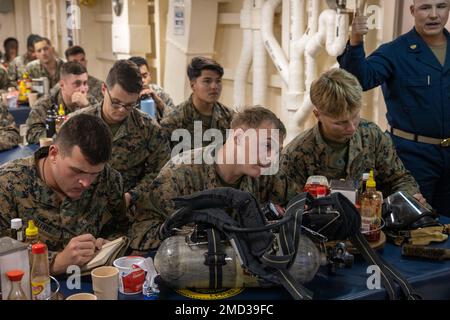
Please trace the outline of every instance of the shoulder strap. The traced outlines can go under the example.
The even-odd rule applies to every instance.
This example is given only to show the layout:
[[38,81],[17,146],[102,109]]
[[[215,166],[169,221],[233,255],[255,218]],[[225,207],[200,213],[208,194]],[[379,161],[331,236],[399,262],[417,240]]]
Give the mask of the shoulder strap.
[[[400,298],[397,294],[396,287],[396,283],[399,285],[404,297],[409,300],[416,300],[421,299],[421,296],[415,291],[407,280],[378,254],[375,250],[371,248],[365,237],[361,233],[359,229],[349,232],[349,239],[355,247],[369,264],[376,265],[379,267],[382,280],[384,286],[387,291],[388,295],[391,300],[396,300]],[[334,200],[338,210],[343,213],[344,219],[350,219],[356,215],[359,217],[359,213],[353,204],[345,197],[335,197]]]

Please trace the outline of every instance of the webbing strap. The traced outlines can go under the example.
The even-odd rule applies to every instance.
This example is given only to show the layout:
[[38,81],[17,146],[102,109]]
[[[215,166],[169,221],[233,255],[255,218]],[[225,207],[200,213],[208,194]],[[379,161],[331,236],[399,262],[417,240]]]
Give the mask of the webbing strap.
[[396,300],[401,297],[397,296],[395,282],[399,285],[405,298],[409,300],[422,300],[421,296],[414,290],[406,279],[401,275],[388,263],[377,254],[371,247],[363,235],[359,232],[358,232],[350,237],[352,244],[353,244],[363,256],[368,263],[376,265],[379,267],[383,284],[391,300]]
[[208,251],[205,255],[205,265],[209,265],[210,283],[210,289],[217,289],[222,287],[223,274],[222,271],[222,266],[226,264],[225,259],[225,255],[223,251],[223,247],[220,241],[221,240],[219,232],[212,228],[207,228],[208,240]]

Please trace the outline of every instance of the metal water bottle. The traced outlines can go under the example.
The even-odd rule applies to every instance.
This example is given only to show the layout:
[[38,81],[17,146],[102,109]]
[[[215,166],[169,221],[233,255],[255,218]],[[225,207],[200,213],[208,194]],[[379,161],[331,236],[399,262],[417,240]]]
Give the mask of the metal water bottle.
[[46,124],[46,136],[49,138],[53,138],[56,132],[56,121],[57,115],[53,107],[47,111]]

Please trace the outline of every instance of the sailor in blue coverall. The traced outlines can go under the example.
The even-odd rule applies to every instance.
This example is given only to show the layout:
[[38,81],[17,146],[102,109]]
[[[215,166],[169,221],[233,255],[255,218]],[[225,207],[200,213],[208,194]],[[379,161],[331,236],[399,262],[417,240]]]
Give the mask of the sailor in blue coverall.
[[355,75],[365,91],[381,85],[387,108],[387,118],[389,125],[389,130],[399,156],[420,185],[421,193],[439,214],[450,215],[450,34],[444,27],[449,17],[450,0],[415,0],[410,10],[415,20],[415,28],[393,41],[382,45],[366,59],[363,44],[363,37],[367,32],[367,17],[359,16],[354,18],[350,40],[345,51],[338,59],[340,66]]

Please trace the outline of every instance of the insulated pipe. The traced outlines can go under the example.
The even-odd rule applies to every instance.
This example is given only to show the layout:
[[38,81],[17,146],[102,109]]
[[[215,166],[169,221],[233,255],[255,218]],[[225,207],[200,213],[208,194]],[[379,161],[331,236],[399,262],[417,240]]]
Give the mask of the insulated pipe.
[[[327,53],[331,56],[337,56],[342,53],[346,46],[349,24],[349,18],[347,14],[336,14],[336,11],[329,9],[324,11],[320,15],[318,32],[311,38],[306,47],[306,51],[310,56],[315,57],[319,54],[321,49],[325,46]],[[336,28],[336,19],[339,25]]]
[[301,41],[301,37],[303,26],[303,16],[304,0],[291,0],[290,3],[291,27],[290,33],[291,35],[291,41],[289,49],[289,75],[288,92],[292,94],[293,93],[300,93],[303,81],[302,76],[304,72],[303,65],[301,59],[303,51],[298,50],[296,44]]
[[254,4],[254,8],[253,33],[253,105],[259,105],[266,106],[266,95],[268,82],[267,71],[267,65],[266,52],[263,41],[261,33],[261,27],[260,20],[257,20],[257,18],[261,18],[261,9],[264,3],[264,0],[255,0]]
[[[349,23],[349,18],[348,14],[343,14],[339,13],[334,17],[337,21],[332,24],[336,27],[328,28],[327,32],[326,45],[326,49],[327,53],[331,56],[336,57],[343,53],[345,49],[348,37]],[[337,24],[337,30],[336,28]]]
[[320,15],[318,22],[319,25],[317,33],[314,34],[308,42],[305,49],[306,54],[310,55],[312,57],[316,57],[325,44],[328,31],[327,29],[331,29],[331,33],[334,29],[334,20],[336,15],[334,10],[330,9],[323,11]]
[[267,0],[263,6],[262,10],[261,19],[261,32],[263,41],[266,48],[270,56],[282,79],[287,86],[289,82],[289,77],[288,62],[286,57],[282,49],[278,43],[274,35],[273,30],[274,18],[275,10],[282,0]]
[[367,1],[368,0],[356,0],[356,14],[359,15],[363,15],[364,13],[364,8]]
[[[304,61],[303,57],[305,45],[309,37],[304,31],[305,0],[291,0],[290,3],[291,27],[290,31],[291,37],[291,42],[289,47],[290,51],[289,56],[289,82],[285,100],[285,106],[290,109],[300,108],[303,100],[302,97],[302,93],[304,93]],[[298,131],[298,126],[290,120],[288,123],[289,135],[295,135],[296,131]]]
[[253,0],[244,0],[243,7],[241,11],[240,22],[241,27],[243,30],[243,37],[241,53],[238,64],[236,68],[234,80],[234,88],[233,99],[235,108],[240,112],[246,104],[246,83],[248,72],[249,72],[252,60],[253,42],[253,32],[251,28],[252,15],[251,14]]
[[[306,64],[305,73],[306,77],[305,82],[305,92],[302,105],[298,108],[293,118],[293,123],[297,126],[302,126],[304,122],[310,114],[313,106],[310,100],[309,93],[311,84],[316,77],[316,63],[314,57],[313,57],[305,52],[305,66]],[[315,0],[309,0],[308,8],[310,12],[308,16],[308,31],[312,36],[317,32],[318,28],[319,6],[319,1]]]

